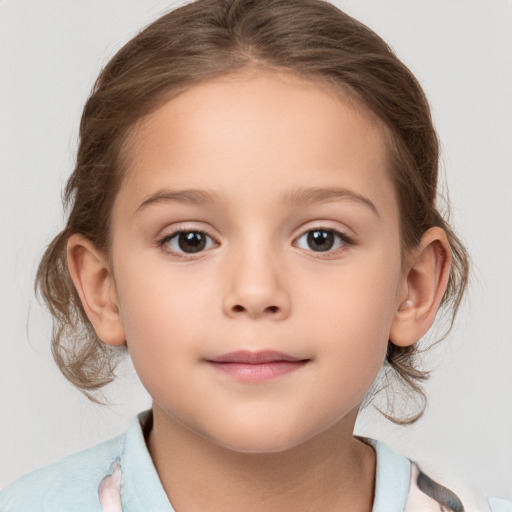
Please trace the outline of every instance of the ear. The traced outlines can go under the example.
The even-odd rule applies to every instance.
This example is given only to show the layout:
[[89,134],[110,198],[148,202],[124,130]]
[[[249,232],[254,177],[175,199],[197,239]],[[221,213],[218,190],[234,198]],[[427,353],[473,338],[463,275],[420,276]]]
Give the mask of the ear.
[[69,237],[67,248],[67,259],[69,271],[75,287],[80,297],[83,307],[99,338],[108,345],[118,346],[125,343],[125,335],[121,320],[117,293],[108,258],[87,239],[80,235],[74,234]]
[[447,286],[451,261],[451,249],[445,231],[438,227],[433,227],[425,232],[417,248],[412,251],[406,259],[403,287],[392,324],[389,338],[392,343],[398,346],[408,346],[417,342],[431,327]]

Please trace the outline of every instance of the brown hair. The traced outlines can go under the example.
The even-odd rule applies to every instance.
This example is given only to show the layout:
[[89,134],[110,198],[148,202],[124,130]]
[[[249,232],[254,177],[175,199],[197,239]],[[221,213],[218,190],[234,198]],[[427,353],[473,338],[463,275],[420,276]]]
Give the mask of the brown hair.
[[[324,0],[197,0],[168,13],[151,24],[119,50],[102,71],[85,106],[80,125],[80,141],[75,168],[66,186],[64,200],[70,211],[66,227],[46,249],[37,273],[36,285],[54,317],[52,349],[56,361],[64,375],[90,398],[96,400],[93,392],[113,380],[115,368],[123,349],[109,347],[98,339],[85,313],[68,271],[66,259],[66,243],[71,234],[79,232],[108,253],[111,208],[123,178],[123,145],[135,123],[174,95],[194,84],[254,66],[287,72],[309,80],[321,81],[351,94],[383,123],[390,136],[390,150],[401,217],[401,233],[404,251],[414,247],[428,228],[438,226],[446,230],[452,250],[453,265],[443,302],[452,312],[452,322],[464,292],[468,276],[468,259],[464,248],[436,207],[439,148],[426,97],[416,79],[382,39],[363,25]],[[414,422],[425,409],[425,397],[420,384],[429,374],[416,367],[417,346],[399,348],[389,342],[385,369],[397,378],[409,393],[421,398],[418,412],[402,419],[384,411],[387,417],[399,423]]]

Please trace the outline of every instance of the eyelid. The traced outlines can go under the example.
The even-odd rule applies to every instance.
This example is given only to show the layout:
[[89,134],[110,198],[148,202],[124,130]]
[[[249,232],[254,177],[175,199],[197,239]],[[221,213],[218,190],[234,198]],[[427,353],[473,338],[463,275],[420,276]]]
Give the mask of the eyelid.
[[302,250],[315,255],[315,257],[326,258],[336,257],[341,252],[345,251],[349,247],[355,245],[355,241],[353,237],[347,234],[346,232],[331,226],[321,225],[315,225],[302,230],[299,236],[295,237],[293,243],[296,244],[298,240],[299,240],[310,232],[315,231],[327,231],[332,233],[342,241],[342,246],[337,248],[324,251],[315,251],[311,249],[298,248]]
[[162,238],[165,236],[171,236],[179,232],[198,232],[205,233],[217,242],[216,236],[212,234],[212,230],[207,222],[191,220],[186,220],[182,221],[178,221],[171,223],[159,230],[161,234],[156,236]]
[[167,253],[171,254],[179,258],[190,259],[199,257],[212,248],[204,249],[195,253],[180,252],[170,248],[167,244],[168,242],[177,236],[182,233],[202,233],[214,242],[217,247],[219,243],[215,237],[211,235],[209,231],[204,228],[196,226],[179,225],[167,231],[164,230],[164,233],[158,237],[156,242],[157,246]]
[[355,241],[353,236],[348,234],[353,232],[352,230],[345,226],[339,226],[339,222],[336,222],[336,226],[332,225],[330,221],[318,219],[303,224],[294,240],[296,240],[301,236],[308,232],[317,230],[321,230],[330,231],[340,235],[344,238],[353,242]]

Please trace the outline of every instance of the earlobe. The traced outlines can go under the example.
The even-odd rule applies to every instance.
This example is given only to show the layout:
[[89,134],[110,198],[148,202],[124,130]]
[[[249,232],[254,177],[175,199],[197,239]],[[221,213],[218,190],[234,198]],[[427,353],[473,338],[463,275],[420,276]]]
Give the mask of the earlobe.
[[390,341],[398,346],[408,346],[417,342],[431,327],[447,286],[451,262],[451,251],[445,231],[437,226],[426,231],[417,247],[408,257],[404,280],[404,289],[403,294],[400,298],[390,332]]
[[108,345],[122,345],[125,341],[125,336],[120,314],[116,288],[109,262],[105,255],[100,251],[87,239],[80,235],[75,234],[70,236],[67,247],[67,261],[70,274],[85,311],[99,338]]

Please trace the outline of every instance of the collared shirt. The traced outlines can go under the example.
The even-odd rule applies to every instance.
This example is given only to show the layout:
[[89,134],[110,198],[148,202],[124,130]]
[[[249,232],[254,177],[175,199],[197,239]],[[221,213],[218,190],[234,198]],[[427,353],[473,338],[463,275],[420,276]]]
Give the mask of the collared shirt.
[[[52,465],[29,473],[0,492],[0,512],[175,512],[163,488],[145,442],[144,430],[151,418],[151,410],[138,415],[125,433],[111,440],[68,457]],[[405,457],[397,454],[381,442],[366,438],[359,438],[375,448],[377,464],[375,494],[372,512],[438,512],[483,510],[494,512],[512,512],[512,500],[489,498],[489,508],[470,508],[467,503],[463,504],[457,495],[422,473],[418,466]]]

